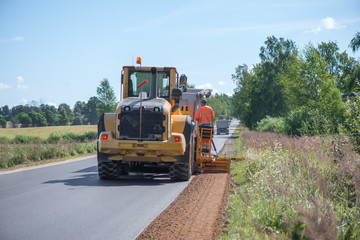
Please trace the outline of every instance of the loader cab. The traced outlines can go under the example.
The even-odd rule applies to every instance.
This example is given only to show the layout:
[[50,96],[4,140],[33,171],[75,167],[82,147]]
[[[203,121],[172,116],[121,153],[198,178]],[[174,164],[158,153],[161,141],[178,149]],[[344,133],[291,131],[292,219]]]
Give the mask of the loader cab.
[[[145,84],[140,90],[137,86],[145,80],[150,80],[151,76],[151,67],[145,67],[123,66],[122,83],[123,84],[122,93],[123,99],[130,97],[135,97],[139,96],[140,91],[145,92],[147,96],[149,96],[150,90],[150,84]],[[156,81],[156,96],[165,99],[170,102],[173,87],[175,89],[176,79],[177,75],[176,68],[168,67],[164,67],[162,68],[156,68],[157,72]]]

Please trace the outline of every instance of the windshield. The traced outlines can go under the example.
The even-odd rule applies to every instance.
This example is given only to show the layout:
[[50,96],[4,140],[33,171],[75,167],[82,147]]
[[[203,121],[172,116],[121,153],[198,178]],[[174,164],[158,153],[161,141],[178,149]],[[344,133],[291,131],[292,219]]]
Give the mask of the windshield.
[[[147,96],[149,96],[150,89],[150,85],[151,73],[150,71],[146,72],[147,71],[129,71],[128,88],[128,96],[131,97],[138,96],[141,89],[136,87],[145,80],[148,80],[149,82],[142,86],[142,91],[147,93]],[[157,72],[156,83],[156,93],[157,97],[168,98],[169,98],[169,91],[170,75],[170,71],[159,71]]]

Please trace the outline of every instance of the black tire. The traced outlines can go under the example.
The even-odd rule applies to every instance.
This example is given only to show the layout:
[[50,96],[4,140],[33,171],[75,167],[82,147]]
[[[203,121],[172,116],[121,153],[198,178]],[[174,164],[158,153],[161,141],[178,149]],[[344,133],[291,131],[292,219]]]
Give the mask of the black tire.
[[174,164],[170,166],[169,173],[170,179],[176,181],[188,181],[191,176],[189,168],[189,164],[185,163],[174,163]]
[[191,122],[191,118],[188,116],[185,126],[184,131],[184,135],[187,143],[186,146],[186,150],[184,155],[176,157],[178,161],[174,163],[170,166],[169,171],[169,175],[172,180],[179,181],[188,181],[191,176],[194,170],[195,165],[194,156],[194,142],[193,127]]
[[[98,174],[100,179],[115,179],[119,176],[118,171],[117,163],[108,159],[109,155],[101,152],[99,152],[99,147],[97,147],[97,152],[98,170]],[[102,114],[99,119],[98,126],[98,136],[99,136],[101,132],[105,131],[104,122],[104,114]]]
[[99,178],[103,180],[112,179],[116,179],[118,178],[117,163],[112,161],[108,162],[101,161],[100,162],[98,158],[98,172]]

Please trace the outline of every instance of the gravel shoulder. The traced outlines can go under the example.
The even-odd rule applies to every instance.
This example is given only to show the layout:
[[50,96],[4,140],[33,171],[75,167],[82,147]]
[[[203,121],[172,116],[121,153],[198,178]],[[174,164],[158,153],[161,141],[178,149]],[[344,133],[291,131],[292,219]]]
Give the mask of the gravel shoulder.
[[222,221],[222,215],[224,211],[230,187],[230,175],[226,173],[218,174],[203,174],[197,175],[168,208],[163,211],[136,239],[217,239]]
[[[230,174],[226,173],[211,174],[210,173],[196,175],[189,184],[174,201],[174,202],[152,221],[136,239],[213,239],[218,239],[223,220],[223,215],[230,190]],[[232,146],[235,140],[231,138],[226,143],[220,154],[223,155],[229,155],[233,153]]]

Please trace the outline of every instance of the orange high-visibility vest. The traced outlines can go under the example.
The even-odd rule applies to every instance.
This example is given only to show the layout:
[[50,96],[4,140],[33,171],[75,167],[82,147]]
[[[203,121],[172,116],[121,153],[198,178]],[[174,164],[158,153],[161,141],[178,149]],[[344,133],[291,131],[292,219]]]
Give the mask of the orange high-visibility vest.
[[198,109],[197,110],[195,114],[195,119],[198,120],[198,124],[200,125],[207,124],[212,125],[212,121],[214,117],[215,117],[214,112],[211,107],[207,106],[203,106]]

